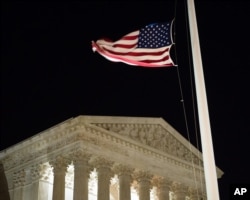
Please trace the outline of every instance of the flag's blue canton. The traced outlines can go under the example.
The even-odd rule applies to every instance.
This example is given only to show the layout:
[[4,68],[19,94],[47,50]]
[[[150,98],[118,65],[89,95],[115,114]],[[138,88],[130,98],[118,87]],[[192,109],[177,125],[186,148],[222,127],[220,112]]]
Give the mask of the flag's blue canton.
[[158,48],[170,45],[172,42],[171,43],[170,23],[158,23],[150,25],[149,25],[141,29],[140,30],[137,49],[138,48]]

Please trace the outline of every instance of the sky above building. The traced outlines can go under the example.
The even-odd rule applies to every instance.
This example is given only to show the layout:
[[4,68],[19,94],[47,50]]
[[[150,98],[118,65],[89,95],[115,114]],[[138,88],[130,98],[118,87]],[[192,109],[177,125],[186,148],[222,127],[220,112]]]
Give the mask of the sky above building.
[[[189,39],[188,21],[186,7],[184,1],[175,1],[119,2],[92,1],[86,2],[15,2],[10,3],[2,2],[1,13],[1,125],[0,150],[7,148],[44,130],[67,119],[81,115],[89,115],[161,117],[169,123],[185,137],[197,147],[196,137],[199,141],[199,130],[197,137],[195,131],[198,126],[195,95],[191,53]],[[249,174],[248,151],[250,112],[248,100],[250,67],[249,55],[249,33],[247,19],[250,9],[250,2],[240,1],[195,1],[199,34],[208,103],[214,148],[216,165],[226,173],[219,181],[219,187],[221,199],[228,199],[230,185],[236,183],[249,183]],[[152,23],[171,21],[175,18],[173,34],[175,44],[171,50],[171,56],[178,67],[152,69],[111,62],[91,50],[91,42],[104,37],[117,40],[126,34]]]

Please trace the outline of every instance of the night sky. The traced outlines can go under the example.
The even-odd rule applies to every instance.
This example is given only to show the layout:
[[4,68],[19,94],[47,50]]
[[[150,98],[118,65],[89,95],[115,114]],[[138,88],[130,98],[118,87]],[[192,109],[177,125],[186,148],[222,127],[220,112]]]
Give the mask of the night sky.
[[[7,148],[69,118],[81,115],[133,116],[144,117],[162,117],[186,138],[190,135],[190,141],[196,146],[195,122],[196,110],[195,92],[191,92],[194,84],[192,66],[192,61],[188,31],[187,16],[184,1],[178,0],[176,7],[174,1],[139,1],[134,3],[97,1],[83,2],[78,1],[68,2],[23,2],[1,3],[1,127],[0,150]],[[216,165],[225,173],[219,181],[219,189],[222,200],[229,199],[229,188],[232,183],[250,183],[249,166],[250,113],[249,102],[249,78],[250,72],[249,49],[249,21],[250,3],[243,1],[196,1],[196,11],[209,110],[214,148]],[[151,23],[169,21],[175,18],[174,38],[175,44],[171,51],[172,59],[177,63],[178,67],[152,69],[111,62],[91,50],[91,41],[105,37],[116,40],[126,34]]]

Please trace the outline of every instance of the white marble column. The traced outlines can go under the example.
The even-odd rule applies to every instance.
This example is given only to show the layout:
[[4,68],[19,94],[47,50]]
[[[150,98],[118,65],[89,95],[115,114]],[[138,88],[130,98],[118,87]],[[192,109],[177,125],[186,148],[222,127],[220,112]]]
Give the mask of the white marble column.
[[112,162],[104,158],[100,157],[96,157],[91,159],[91,164],[96,168],[98,177],[98,187],[97,196],[97,200],[109,200],[110,198],[110,182],[112,174],[111,170]]
[[150,190],[152,186],[151,184],[151,180],[153,176],[148,172],[144,171],[136,171],[134,174],[135,181],[136,179],[138,183],[138,187],[137,189],[139,197],[139,200],[150,200]]
[[74,185],[73,196],[73,200],[88,200],[88,184],[90,169],[90,165],[89,167],[88,161],[90,157],[90,154],[83,152],[79,150],[80,151],[75,152],[73,156],[74,160],[73,159],[74,169]]
[[52,200],[64,200],[65,198],[65,176],[67,169],[68,164],[68,160],[60,156],[54,160],[50,162],[50,163],[53,168],[54,177],[53,188]]
[[153,180],[154,185],[157,187],[157,192],[158,200],[169,200],[170,198],[170,186],[171,182],[166,178],[162,177],[155,177]]
[[118,176],[119,180],[119,200],[131,200],[131,183],[132,179],[131,174],[132,176],[133,169],[127,166],[125,166],[120,164],[116,164],[113,166],[114,174],[115,172]]
[[176,182],[174,182],[171,186],[171,190],[174,192],[175,200],[185,200],[188,192],[188,188],[184,185],[180,183]]

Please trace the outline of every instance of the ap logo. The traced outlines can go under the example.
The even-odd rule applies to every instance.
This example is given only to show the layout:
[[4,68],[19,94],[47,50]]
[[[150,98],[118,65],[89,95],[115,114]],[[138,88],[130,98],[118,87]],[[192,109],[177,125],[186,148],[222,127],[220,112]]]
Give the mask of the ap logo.
[[230,191],[230,199],[233,200],[250,200],[250,185],[248,184],[233,184],[232,186],[231,184]]

